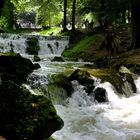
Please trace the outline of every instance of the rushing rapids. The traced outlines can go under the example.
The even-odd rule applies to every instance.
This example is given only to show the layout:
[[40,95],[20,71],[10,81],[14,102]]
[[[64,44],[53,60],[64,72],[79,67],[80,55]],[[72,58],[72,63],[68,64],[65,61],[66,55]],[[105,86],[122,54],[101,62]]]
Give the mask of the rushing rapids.
[[[52,135],[56,140],[120,140],[118,139],[125,140],[140,140],[140,109],[139,111],[140,105],[140,77],[135,82],[137,89],[137,93],[134,93],[132,97],[127,98],[123,96],[121,97],[115,94],[114,88],[111,84],[107,82],[101,83],[100,79],[93,77],[96,82],[94,83],[95,89],[101,87],[105,89],[107,93],[108,101],[107,103],[99,103],[95,101],[93,96],[88,96],[84,88],[84,86],[80,85],[77,81],[73,81],[72,83],[74,91],[71,97],[67,97],[66,92],[58,88],[56,89],[51,89],[51,93],[49,95],[53,102],[58,113],[64,121],[64,126],[61,130],[57,132]],[[32,94],[42,94],[38,88],[38,86],[46,89],[47,92],[47,85],[50,79],[52,74],[62,72],[68,69],[75,69],[84,65],[86,63],[78,62],[51,62],[47,59],[43,57],[47,54],[51,54],[60,55],[65,47],[60,47],[58,52],[55,53],[51,52],[41,51],[39,54],[42,59],[39,63],[41,66],[41,68],[33,72],[30,76],[27,83],[26,87],[31,90]],[[24,36],[18,40],[12,36],[8,37],[0,37],[0,47],[7,43],[7,45],[0,49],[4,52],[9,51],[8,46],[8,42],[12,42],[16,46],[14,51],[22,53],[25,57],[32,57],[27,55],[25,51],[24,42],[26,37]],[[63,46],[68,46],[68,40],[61,43],[66,45]],[[42,48],[46,49],[43,43],[42,44]],[[55,38],[52,42],[56,42]],[[129,88],[124,89],[129,90]],[[20,44],[19,46],[16,44]],[[127,91],[125,92],[131,92]]]

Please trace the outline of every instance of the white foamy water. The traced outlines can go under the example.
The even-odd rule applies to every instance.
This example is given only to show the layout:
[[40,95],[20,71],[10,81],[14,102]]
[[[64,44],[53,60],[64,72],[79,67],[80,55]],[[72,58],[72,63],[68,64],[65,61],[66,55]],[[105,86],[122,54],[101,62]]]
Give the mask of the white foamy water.
[[[87,100],[87,96],[83,96],[84,92],[80,89],[75,92],[73,96],[69,99],[70,101],[67,106],[57,105],[55,105],[56,108],[58,113],[62,118],[64,121],[64,125],[63,129],[53,134],[53,137],[57,140],[140,140],[140,97],[139,93],[129,98],[124,97],[120,98],[114,93],[114,90],[112,86],[108,83],[103,83],[96,86],[98,87],[102,87],[106,89],[109,100],[109,103],[103,104],[95,104],[94,101],[91,104],[91,100],[92,99]],[[138,88],[139,87],[140,77],[139,79],[135,81],[135,82]],[[79,106],[79,101],[80,100],[84,103]],[[86,105],[85,105],[87,101],[89,101],[90,100],[90,104]],[[80,93],[82,92],[83,94]]]
[[51,55],[49,54],[61,55],[61,54],[65,48],[69,47],[69,37],[65,36],[66,37],[49,36],[44,36],[29,34],[13,34],[1,33],[0,36],[0,52],[6,52],[12,50],[17,53],[26,54],[26,50],[27,46],[26,42],[27,38],[29,38],[34,37],[38,39],[40,48],[39,55],[45,55],[43,54]]

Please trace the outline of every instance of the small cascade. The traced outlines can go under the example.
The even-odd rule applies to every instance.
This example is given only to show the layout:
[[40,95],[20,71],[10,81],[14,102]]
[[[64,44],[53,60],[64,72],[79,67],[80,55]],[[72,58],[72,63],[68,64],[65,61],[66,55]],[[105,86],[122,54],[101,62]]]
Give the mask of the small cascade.
[[133,93],[132,87],[128,81],[124,81],[124,83],[123,90],[126,96],[126,97],[130,97]]
[[[66,106],[60,105],[55,105],[59,115],[61,116],[64,121],[64,125],[63,129],[57,132],[52,135],[56,140],[90,140],[119,140],[117,139],[126,140],[139,140],[140,138],[140,114],[139,110],[140,106],[140,95],[138,94],[134,94],[129,98],[124,97],[120,98],[120,97],[116,95],[115,91],[112,85],[108,82],[102,83],[101,84],[99,80],[97,80],[95,89],[96,88],[101,87],[105,89],[106,89],[107,94],[109,101],[110,102],[102,104],[96,103],[95,104],[94,99],[90,96],[88,96],[84,89],[84,87],[80,85],[75,81],[73,82],[74,86],[74,91],[73,95],[69,98],[68,99],[68,103]],[[139,87],[140,78],[135,81],[137,87]]]
[[0,36],[0,52],[8,52],[12,51],[23,54],[26,54],[26,49],[27,47],[26,42],[27,38],[29,38],[34,37],[38,39],[40,48],[39,55],[52,55],[50,54],[57,55],[61,55],[61,54],[65,48],[67,48],[69,45],[69,37],[65,36],[64,37],[50,36],[44,36],[28,34],[11,34],[1,33]]

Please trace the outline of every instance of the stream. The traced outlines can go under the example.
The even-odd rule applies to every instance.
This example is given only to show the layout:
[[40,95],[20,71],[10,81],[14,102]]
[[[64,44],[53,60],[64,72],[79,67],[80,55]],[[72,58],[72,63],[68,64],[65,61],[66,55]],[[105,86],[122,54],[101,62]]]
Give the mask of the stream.
[[[129,98],[124,97],[120,97],[116,95],[113,87],[109,82],[101,83],[99,78],[92,77],[96,80],[95,84],[95,88],[99,87],[103,87],[106,91],[109,102],[100,104],[96,102],[93,97],[87,95],[86,91],[85,91],[83,86],[76,81],[72,82],[74,89],[72,96],[68,98],[66,95],[65,91],[59,91],[58,95],[51,96],[52,101],[56,109],[59,116],[63,119],[64,123],[64,127],[59,131],[55,132],[52,136],[56,140],[140,140],[140,77],[135,82],[137,89],[137,93],[135,93]],[[29,76],[27,85],[24,85],[34,94],[41,94],[37,88],[32,88],[32,86],[36,87],[38,85],[44,86],[48,84],[51,75],[62,72],[79,68],[84,67],[85,64],[88,64],[88,62],[51,62],[51,59],[55,56],[60,56],[63,51],[69,44],[67,37],[63,38],[58,38],[57,41],[60,44],[56,46],[56,39],[54,38],[40,37],[38,36],[41,49],[38,56],[42,59],[39,63],[41,67],[40,69],[36,70]],[[14,51],[22,54],[22,56],[26,57],[32,60],[33,56],[27,54],[25,50],[26,46],[25,41],[28,35],[19,35],[21,36],[15,35],[0,35],[0,46],[1,52],[6,52],[10,50],[10,43],[14,44]],[[52,45],[53,51],[46,47],[48,43]]]

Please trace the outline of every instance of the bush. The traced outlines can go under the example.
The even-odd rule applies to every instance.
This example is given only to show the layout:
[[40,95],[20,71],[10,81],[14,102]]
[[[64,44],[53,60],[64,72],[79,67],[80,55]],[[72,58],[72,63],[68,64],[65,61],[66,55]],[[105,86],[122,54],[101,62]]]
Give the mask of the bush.
[[27,46],[27,53],[28,53],[32,55],[38,55],[38,51],[40,50],[39,42],[37,38],[33,37],[31,38],[27,38],[26,42]]
[[0,29],[7,29],[8,27],[7,21],[5,17],[1,16],[0,19]]

